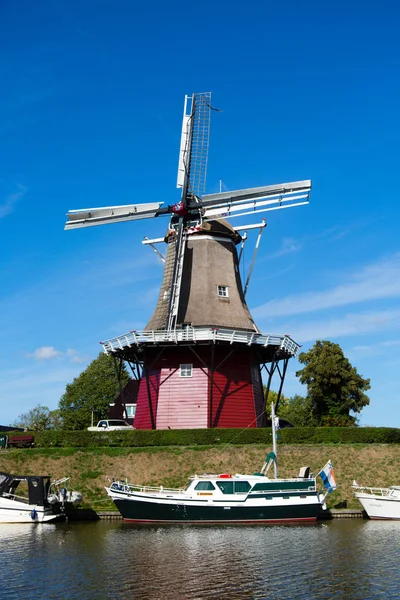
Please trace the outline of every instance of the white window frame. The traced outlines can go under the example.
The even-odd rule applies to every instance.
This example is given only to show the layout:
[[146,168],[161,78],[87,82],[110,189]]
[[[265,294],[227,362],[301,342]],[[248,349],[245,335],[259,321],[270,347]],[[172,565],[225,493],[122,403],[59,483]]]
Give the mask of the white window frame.
[[180,364],[180,375],[178,376],[185,378],[192,377],[193,375],[193,364]]
[[[127,418],[133,418],[135,417],[136,409],[137,404],[128,404],[126,405],[125,406],[126,410],[126,414]],[[132,414],[129,413],[131,412]]]
[[218,285],[217,288],[217,293],[219,298],[229,298],[229,287],[224,285]]

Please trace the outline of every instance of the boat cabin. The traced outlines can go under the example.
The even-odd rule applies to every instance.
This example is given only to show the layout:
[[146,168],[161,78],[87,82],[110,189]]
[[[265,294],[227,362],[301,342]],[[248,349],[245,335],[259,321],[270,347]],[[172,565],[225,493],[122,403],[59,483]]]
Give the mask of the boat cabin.
[[3,497],[20,501],[30,504],[40,506],[48,506],[47,498],[50,485],[50,477],[46,476],[21,476],[0,472],[0,497]]
[[196,496],[206,496],[249,495],[254,498],[259,494],[265,495],[267,491],[275,494],[281,492],[285,493],[294,491],[301,492],[316,492],[316,483],[315,478],[311,477],[304,478],[304,477],[274,480],[267,477],[261,474],[256,474],[249,476],[238,474],[233,475],[229,474],[205,474],[200,476],[195,475],[190,478],[185,490],[186,494],[192,494]]

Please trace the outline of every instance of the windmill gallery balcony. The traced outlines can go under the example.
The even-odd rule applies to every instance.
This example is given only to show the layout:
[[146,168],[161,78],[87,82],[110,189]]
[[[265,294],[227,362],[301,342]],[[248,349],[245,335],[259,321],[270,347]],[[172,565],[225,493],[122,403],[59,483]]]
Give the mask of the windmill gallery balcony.
[[156,330],[132,331],[106,341],[101,342],[105,352],[123,358],[127,357],[130,353],[129,349],[137,350],[140,346],[166,346],[185,343],[192,345],[201,344],[213,344],[253,346],[261,350],[264,357],[274,356],[278,353],[280,358],[290,358],[296,356],[300,346],[287,335],[262,334],[254,332],[224,328],[186,327],[182,329],[168,330]]

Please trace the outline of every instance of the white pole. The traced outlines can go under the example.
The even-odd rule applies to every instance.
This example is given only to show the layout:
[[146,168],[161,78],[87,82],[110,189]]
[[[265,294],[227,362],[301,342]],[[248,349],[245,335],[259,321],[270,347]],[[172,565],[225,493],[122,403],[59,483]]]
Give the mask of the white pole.
[[275,455],[274,466],[274,478],[276,479],[278,478],[278,474],[277,453],[276,433],[275,424],[275,410],[274,403],[272,403],[271,406],[271,413],[272,431],[273,451]]

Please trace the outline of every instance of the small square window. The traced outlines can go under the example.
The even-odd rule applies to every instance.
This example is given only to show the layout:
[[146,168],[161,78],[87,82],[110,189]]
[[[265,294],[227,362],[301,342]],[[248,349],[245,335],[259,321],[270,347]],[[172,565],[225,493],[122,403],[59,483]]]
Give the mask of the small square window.
[[126,405],[126,414],[128,418],[132,418],[135,417],[136,409],[136,404],[131,404],[133,405]]
[[180,367],[180,377],[192,377],[193,364],[181,364]]
[[229,297],[228,286],[217,285],[218,293],[218,297],[224,298],[228,298]]

